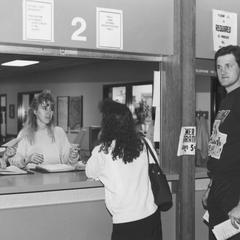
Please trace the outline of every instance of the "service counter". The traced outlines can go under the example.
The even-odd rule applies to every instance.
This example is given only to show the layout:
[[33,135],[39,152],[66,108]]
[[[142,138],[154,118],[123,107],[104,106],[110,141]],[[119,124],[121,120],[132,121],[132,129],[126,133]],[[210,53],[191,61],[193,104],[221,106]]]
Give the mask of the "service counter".
[[[0,216],[1,236],[6,240],[20,239],[29,240],[51,239],[52,240],[71,240],[75,239],[88,240],[110,240],[111,233],[112,229],[111,218],[105,206],[104,199],[104,188],[100,182],[87,179],[84,171],[76,172],[48,173],[41,173],[37,172],[33,174],[22,175],[0,176]],[[176,239],[175,235],[176,231],[176,195],[174,192],[174,186],[178,179],[177,174],[168,174],[167,177],[173,192],[174,207],[166,213],[162,213],[162,219],[164,239]],[[200,172],[198,175],[201,185],[200,189],[205,187],[208,182],[204,173]],[[203,210],[201,208],[195,213],[199,215],[198,211],[202,214]],[[201,230],[207,231],[204,225]],[[197,202],[201,201],[197,199]]]

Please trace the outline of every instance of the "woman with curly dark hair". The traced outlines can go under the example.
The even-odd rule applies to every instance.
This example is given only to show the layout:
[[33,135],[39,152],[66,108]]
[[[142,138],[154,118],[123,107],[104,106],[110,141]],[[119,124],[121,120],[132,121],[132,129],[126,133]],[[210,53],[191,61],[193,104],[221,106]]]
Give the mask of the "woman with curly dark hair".
[[[86,173],[89,178],[93,178],[102,182],[105,188],[105,201],[108,209],[112,216],[113,224],[112,240],[162,240],[161,219],[160,214],[157,207],[154,202],[153,194],[151,189],[151,185],[148,174],[148,160],[146,148],[142,140],[143,136],[137,132],[134,120],[131,112],[126,105],[107,99],[100,104],[100,110],[102,114],[102,128],[99,135],[99,140],[100,144],[93,149],[92,154],[86,165]],[[146,139],[150,145],[150,141]]]

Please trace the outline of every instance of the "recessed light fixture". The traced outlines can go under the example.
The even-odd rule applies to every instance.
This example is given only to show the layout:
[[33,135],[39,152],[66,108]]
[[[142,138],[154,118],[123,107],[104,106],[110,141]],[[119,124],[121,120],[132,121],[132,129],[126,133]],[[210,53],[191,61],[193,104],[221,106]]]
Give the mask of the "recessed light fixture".
[[14,61],[7,62],[0,64],[3,66],[9,66],[18,67],[22,67],[31,65],[39,63],[39,61],[25,60],[12,60]]

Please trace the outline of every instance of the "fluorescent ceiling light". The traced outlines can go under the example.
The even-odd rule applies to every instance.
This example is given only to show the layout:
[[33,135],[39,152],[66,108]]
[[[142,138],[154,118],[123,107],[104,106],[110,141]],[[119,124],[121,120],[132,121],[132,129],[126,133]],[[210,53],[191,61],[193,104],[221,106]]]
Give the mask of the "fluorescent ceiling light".
[[23,60],[12,60],[14,61],[7,62],[0,64],[3,66],[11,66],[18,67],[22,67],[35,64],[39,63],[39,61]]

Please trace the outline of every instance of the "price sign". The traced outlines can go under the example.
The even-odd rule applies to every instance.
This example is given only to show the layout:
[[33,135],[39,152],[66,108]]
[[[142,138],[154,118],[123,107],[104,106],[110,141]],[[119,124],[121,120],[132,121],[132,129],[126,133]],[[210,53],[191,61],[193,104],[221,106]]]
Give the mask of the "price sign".
[[182,127],[179,139],[179,142],[177,156],[186,155],[195,155],[196,139],[196,128],[195,126],[192,126],[188,127]]

